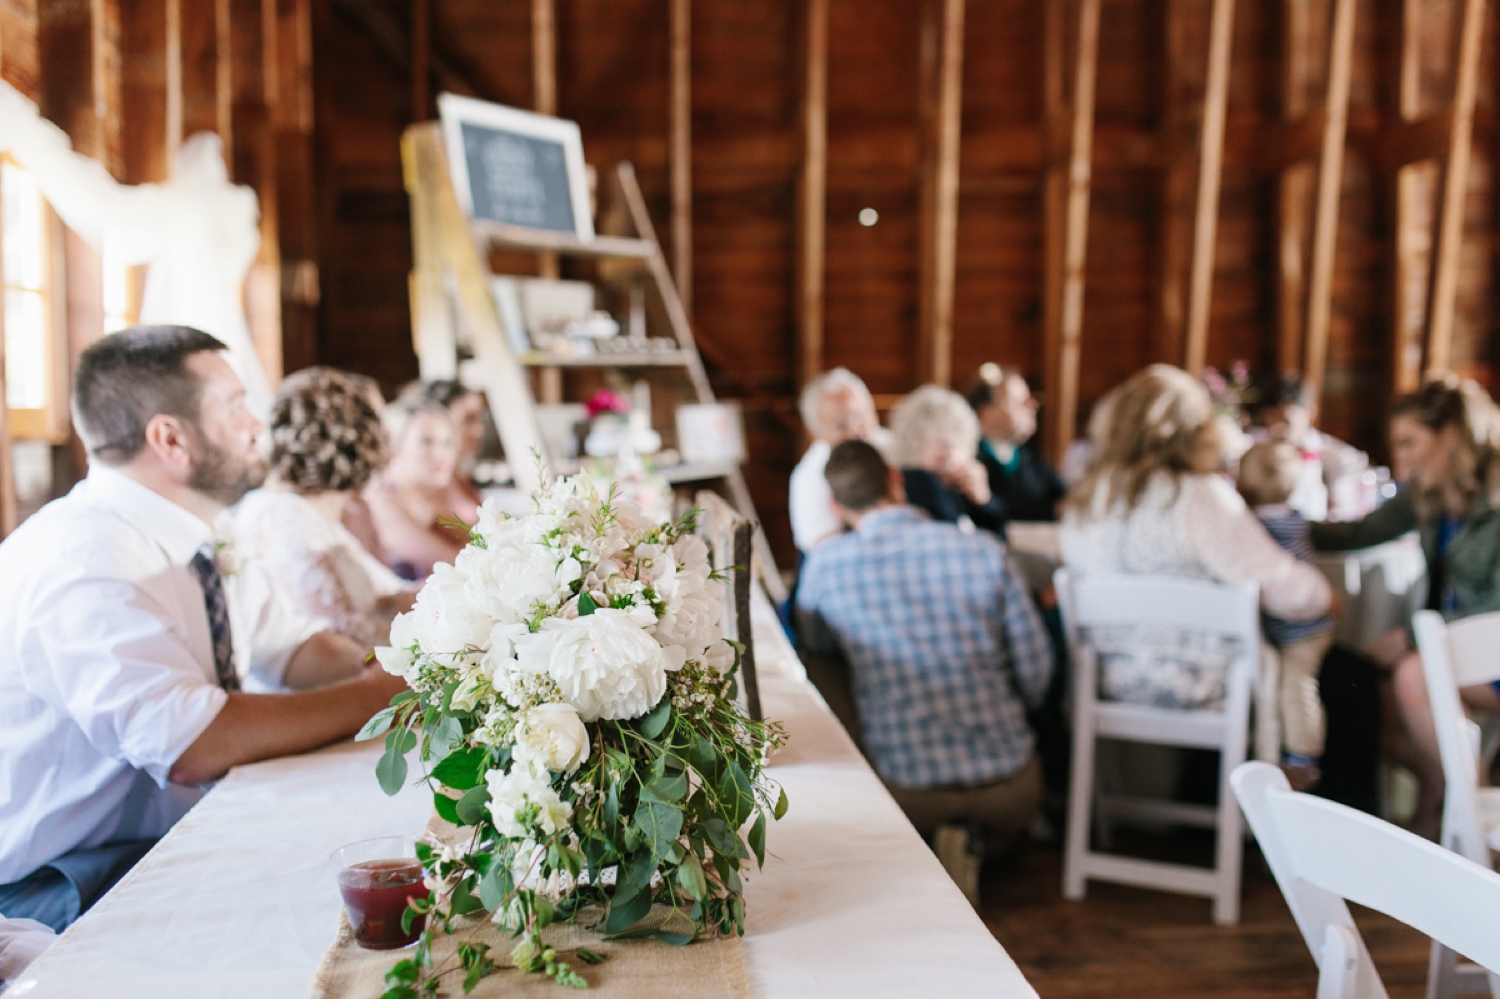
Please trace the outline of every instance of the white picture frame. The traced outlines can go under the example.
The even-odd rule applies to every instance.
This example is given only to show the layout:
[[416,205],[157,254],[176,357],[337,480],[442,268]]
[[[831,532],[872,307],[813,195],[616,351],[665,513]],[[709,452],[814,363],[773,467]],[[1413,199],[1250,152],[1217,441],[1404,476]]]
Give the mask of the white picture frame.
[[[585,242],[595,238],[580,128],[575,122],[444,92],[437,101],[451,178],[462,209],[470,221],[554,233],[568,233]],[[483,156],[499,157],[500,161],[514,167],[509,185],[500,180],[489,186],[470,167]],[[570,216],[564,226],[560,213],[565,207]],[[518,179],[518,173],[532,174]]]

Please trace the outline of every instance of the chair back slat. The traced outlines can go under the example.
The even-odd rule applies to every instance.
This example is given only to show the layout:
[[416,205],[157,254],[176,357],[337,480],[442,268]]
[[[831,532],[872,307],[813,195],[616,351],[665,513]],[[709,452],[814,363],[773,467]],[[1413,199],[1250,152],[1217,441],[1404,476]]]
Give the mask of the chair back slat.
[[1463,687],[1488,683],[1500,678],[1500,612],[1492,612],[1447,624],[1447,641],[1451,668],[1458,686]]
[[1413,628],[1421,658],[1446,786],[1443,819],[1443,843],[1477,862],[1488,863],[1488,851],[1480,825],[1476,793],[1479,772],[1477,754],[1471,733],[1471,724],[1463,708],[1459,689],[1464,681],[1458,679],[1461,660],[1483,659],[1479,639],[1494,634],[1495,625],[1500,623],[1500,614],[1491,614],[1450,626],[1435,611],[1419,611],[1413,618]]
[[[1253,761],[1238,767],[1230,781],[1314,958],[1320,960],[1330,924],[1355,930],[1344,899],[1375,909],[1413,927],[1491,970],[1500,968],[1500,936],[1493,928],[1500,923],[1500,874],[1393,825],[1340,804],[1291,791],[1279,768]],[[1356,996],[1386,995],[1361,942]],[[1326,975],[1339,969],[1319,968]]]
[[1088,628],[1116,625],[1151,625],[1210,631],[1244,636],[1258,634],[1259,622],[1255,586],[1227,586],[1219,583],[1163,576],[1129,575],[1100,575],[1077,580],[1073,583],[1073,614],[1078,626]]

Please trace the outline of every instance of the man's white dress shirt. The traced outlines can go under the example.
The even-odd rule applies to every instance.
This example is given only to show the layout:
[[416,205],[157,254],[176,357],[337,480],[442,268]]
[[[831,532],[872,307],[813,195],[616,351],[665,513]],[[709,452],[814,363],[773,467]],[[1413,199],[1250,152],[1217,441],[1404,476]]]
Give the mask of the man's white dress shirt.
[[843,525],[832,505],[832,496],[824,472],[831,450],[830,445],[820,440],[815,440],[794,469],[790,479],[789,498],[789,514],[794,541],[798,550],[805,554],[819,542],[842,531]]
[[[214,537],[212,526],[122,473],[97,464],[67,496],[46,505],[0,545],[0,884],[16,881],[71,850],[163,835],[203,792],[168,783],[171,766],[214,719],[228,697],[216,682],[211,638],[202,588],[187,565],[200,547]],[[242,566],[224,575],[237,666],[248,690],[275,688],[292,653],[319,629],[316,622],[289,609],[254,566]]]

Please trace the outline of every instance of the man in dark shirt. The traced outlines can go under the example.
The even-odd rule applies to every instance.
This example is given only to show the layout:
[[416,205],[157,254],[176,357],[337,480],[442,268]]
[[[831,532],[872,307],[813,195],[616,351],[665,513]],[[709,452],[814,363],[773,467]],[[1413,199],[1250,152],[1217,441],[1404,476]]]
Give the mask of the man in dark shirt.
[[982,434],[977,457],[988,473],[991,491],[1003,507],[1007,521],[1056,521],[1057,505],[1067,489],[1056,472],[1036,450],[1025,446],[1037,429],[1037,402],[1019,371],[988,362],[981,367],[978,378],[964,396],[977,414]]

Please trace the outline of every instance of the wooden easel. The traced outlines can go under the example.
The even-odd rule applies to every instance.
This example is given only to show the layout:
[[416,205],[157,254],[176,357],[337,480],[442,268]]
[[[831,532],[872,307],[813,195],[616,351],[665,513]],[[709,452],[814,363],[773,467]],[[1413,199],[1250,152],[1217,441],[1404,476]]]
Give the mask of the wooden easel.
[[[455,319],[467,335],[517,487],[530,492],[539,485],[539,469],[531,454],[554,464],[541,436],[526,368],[639,369],[643,372],[680,371],[698,403],[715,401],[684,310],[657,239],[631,165],[619,163],[612,177],[618,200],[617,215],[634,235],[599,235],[585,242],[570,234],[539,231],[465,217],[452,184],[439,124],[432,122],[409,126],[402,138],[404,180],[411,199],[414,260],[410,289],[414,343],[424,379],[455,376],[458,339]],[[611,268],[638,272],[649,289],[654,290],[677,350],[663,353],[595,355],[559,358],[533,352],[517,357],[490,292],[485,254],[491,246],[539,253],[592,257]],[[679,480],[711,482],[723,489],[743,516],[756,521],[753,503],[738,465],[724,465],[682,473]],[[774,601],[784,600],[785,592],[763,532],[755,528],[754,551],[760,578]]]

